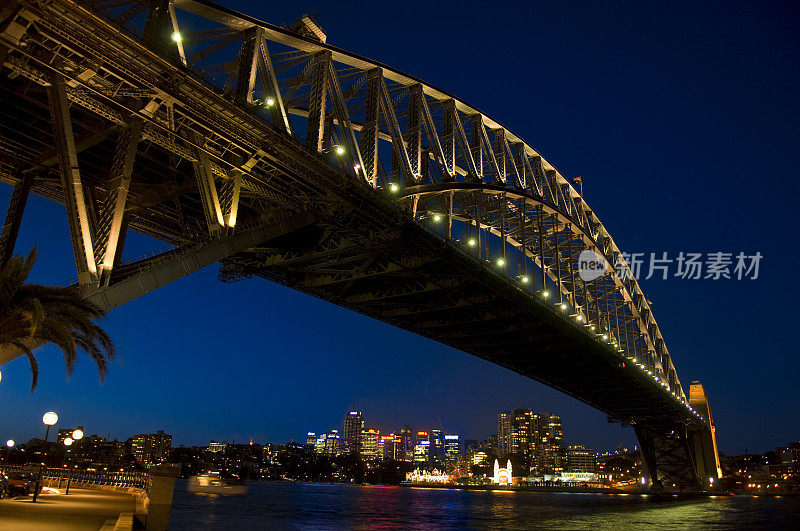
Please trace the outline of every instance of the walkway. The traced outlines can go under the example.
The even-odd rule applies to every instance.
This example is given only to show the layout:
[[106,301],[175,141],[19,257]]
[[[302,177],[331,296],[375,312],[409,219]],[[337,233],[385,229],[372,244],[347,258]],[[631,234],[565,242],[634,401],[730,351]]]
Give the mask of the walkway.
[[108,519],[116,519],[121,512],[135,513],[135,501],[133,496],[126,494],[93,489],[71,488],[69,495],[44,492],[39,496],[36,504],[32,503],[32,496],[0,499],[0,530],[28,530],[32,529],[53,530],[99,530]]

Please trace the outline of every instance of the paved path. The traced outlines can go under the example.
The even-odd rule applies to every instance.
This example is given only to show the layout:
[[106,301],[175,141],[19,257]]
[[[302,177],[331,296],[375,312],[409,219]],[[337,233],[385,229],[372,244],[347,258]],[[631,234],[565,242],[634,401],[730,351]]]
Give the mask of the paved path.
[[38,498],[36,504],[32,503],[32,496],[0,499],[0,530],[99,530],[109,518],[116,519],[121,512],[135,512],[135,498],[128,494],[92,489],[70,488],[70,495],[52,494],[45,491]]

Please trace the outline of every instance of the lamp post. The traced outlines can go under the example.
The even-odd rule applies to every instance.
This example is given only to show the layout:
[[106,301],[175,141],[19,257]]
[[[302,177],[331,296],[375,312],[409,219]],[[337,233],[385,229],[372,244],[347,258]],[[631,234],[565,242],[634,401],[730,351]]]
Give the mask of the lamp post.
[[[43,423],[47,426],[42,455],[42,461],[44,461],[48,438],[49,436],[50,427],[58,422],[58,415],[54,412],[46,412],[42,418]],[[44,463],[42,462],[40,465],[35,486],[34,487],[33,502],[36,502],[42,477]]]
[[71,472],[69,468],[69,455],[70,447],[74,442],[72,438],[68,437],[64,439],[63,444],[67,447],[66,450],[67,456],[66,454],[67,468],[67,484],[65,494],[68,495],[69,493],[69,489],[71,481]]
[[[64,444],[68,447],[74,443],[80,445],[80,441],[83,437],[83,431],[79,428],[74,430],[72,434],[72,438],[68,437],[64,440]],[[67,484],[65,494],[68,495],[71,482],[71,467],[69,457],[69,448],[67,448]]]

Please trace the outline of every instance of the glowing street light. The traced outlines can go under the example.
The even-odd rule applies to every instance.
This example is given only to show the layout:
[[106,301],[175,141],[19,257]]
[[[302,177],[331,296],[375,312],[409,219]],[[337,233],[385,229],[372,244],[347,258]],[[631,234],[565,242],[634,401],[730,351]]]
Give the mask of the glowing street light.
[[180,33],[178,32],[173,32],[171,36],[171,38],[175,43],[179,43],[182,41],[182,37]]
[[389,187],[391,192],[395,193],[399,191],[399,186],[395,183],[391,183]]
[[439,222],[442,220],[442,216],[441,215],[437,213],[438,214],[434,214],[433,219],[435,222]]
[[550,295],[549,291],[546,290],[542,292],[542,296],[545,298],[548,298]]
[[584,318],[583,317],[582,315],[577,315],[576,318],[579,322],[582,322]]
[[335,153],[340,156],[344,154],[345,153],[345,149],[343,146],[337,145],[335,148]]
[[561,310],[567,310],[568,306],[567,304],[562,302],[560,305]]
[[68,437],[64,439],[63,444],[66,446],[70,446],[72,445],[74,441],[72,438]]
[[530,278],[526,275],[525,275],[521,277],[521,282],[525,284],[529,283],[530,282]]
[[11,439],[10,439],[6,441],[6,445],[9,449],[10,448],[14,447],[15,443],[15,441]]
[[498,258],[496,262],[499,267],[503,267],[505,264],[506,263],[504,258],[500,257],[501,258]]
[[[45,413],[42,418],[43,423],[47,426],[44,442],[44,447],[46,448],[49,435],[50,427],[57,423],[58,419],[58,415],[54,412],[50,411]],[[36,483],[34,487],[34,490],[32,502],[36,502],[41,483],[43,463],[41,463],[39,467]],[[44,451],[43,453],[43,461],[44,459]]]
[[606,334],[605,334],[602,336],[604,340],[608,340],[609,336]]
[[467,242],[470,247],[472,247],[476,246],[477,242],[475,238],[469,238],[468,242]]
[[267,107],[271,107],[274,106],[275,102],[275,99],[271,97],[267,97],[265,101],[265,103]]

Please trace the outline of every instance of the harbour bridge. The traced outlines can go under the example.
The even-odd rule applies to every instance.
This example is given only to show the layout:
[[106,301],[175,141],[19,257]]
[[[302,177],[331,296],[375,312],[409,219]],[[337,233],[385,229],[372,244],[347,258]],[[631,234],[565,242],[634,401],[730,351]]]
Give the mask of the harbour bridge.
[[[11,257],[30,193],[64,204],[78,273],[75,289],[107,311],[218,261],[222,282],[260,276],[482,358],[560,390],[608,414],[609,420],[634,427],[654,488],[698,491],[721,475],[711,415],[701,384],[692,383],[688,397],[646,298],[610,234],[576,188],[524,140],[470,104],[409,74],[333,46],[313,19],[305,15],[288,28],[270,24],[204,0],[3,0],[0,4],[0,180],[14,187],[0,238],[0,261]],[[128,229],[166,243],[169,250],[145,259],[124,261],[122,251]],[[588,277],[580,267],[588,252],[600,269]],[[0,351],[0,364],[21,355],[21,351]]]

